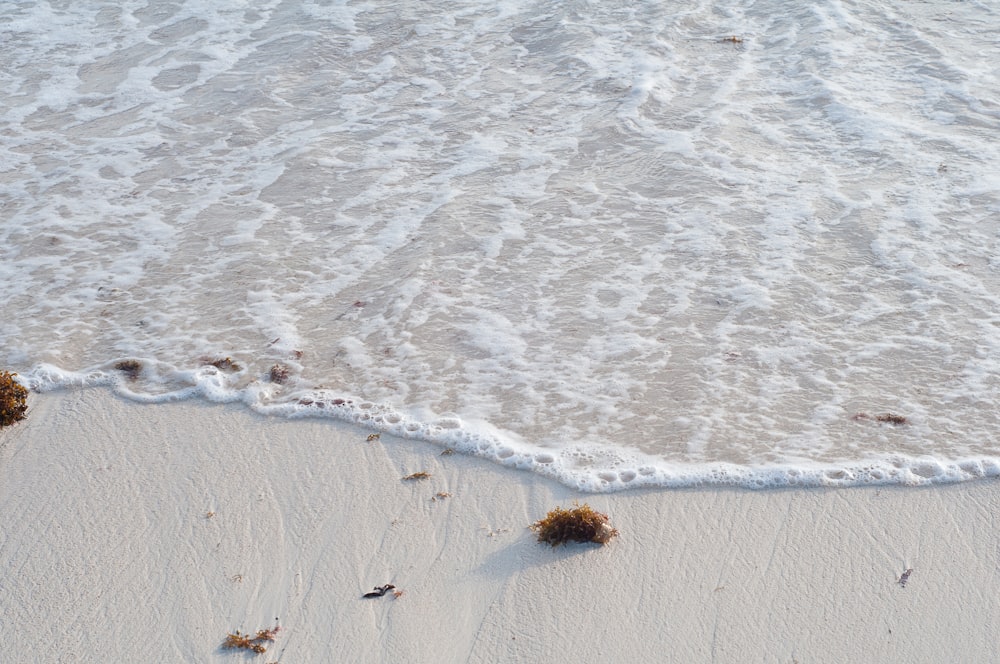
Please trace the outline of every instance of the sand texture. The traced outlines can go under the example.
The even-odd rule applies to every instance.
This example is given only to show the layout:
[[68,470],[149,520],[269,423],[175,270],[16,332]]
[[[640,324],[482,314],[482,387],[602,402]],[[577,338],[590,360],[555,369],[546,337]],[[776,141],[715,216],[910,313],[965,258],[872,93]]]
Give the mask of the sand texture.
[[[189,402],[150,406],[128,403],[100,388],[31,396],[29,419],[0,433],[0,659],[11,662],[559,662],[986,662],[995,658],[995,628],[1000,622],[997,523],[1000,485],[992,481],[930,488],[642,491],[586,496],[535,475],[456,455],[441,456],[441,447],[387,437],[367,442],[368,432],[329,421],[267,419],[238,407]],[[607,546],[575,545],[553,549],[537,542],[527,526],[555,505],[569,505],[578,499],[608,513],[622,535]],[[264,655],[222,649],[226,632],[274,627],[282,627]],[[390,583],[404,594],[363,600],[362,593]],[[420,470],[432,477],[408,482],[400,478]],[[897,580],[911,568],[905,587]]]

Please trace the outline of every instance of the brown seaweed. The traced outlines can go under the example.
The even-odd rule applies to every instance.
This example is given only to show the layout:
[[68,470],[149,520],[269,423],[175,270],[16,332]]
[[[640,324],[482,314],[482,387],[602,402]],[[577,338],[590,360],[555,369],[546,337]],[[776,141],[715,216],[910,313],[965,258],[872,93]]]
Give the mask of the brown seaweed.
[[250,650],[258,654],[266,652],[267,648],[263,644],[268,641],[273,642],[280,627],[276,626],[274,628],[258,630],[255,636],[251,636],[248,634],[243,634],[240,630],[227,634],[222,647],[228,649],[243,649]]
[[546,517],[529,526],[537,534],[539,542],[549,543],[554,547],[571,541],[582,542],[593,542],[605,544],[618,535],[618,531],[610,526],[608,516],[594,510],[587,504],[581,505],[575,503],[572,509],[557,507],[549,512]]
[[140,375],[142,368],[142,364],[138,360],[132,359],[118,361],[114,366],[115,369],[125,374],[129,380],[136,380]]
[[27,408],[26,399],[28,393],[27,389],[14,380],[15,373],[4,371],[0,373],[0,427],[5,427],[13,424],[18,421],[25,419]]
[[282,364],[274,364],[269,371],[269,380],[274,383],[279,384],[284,384],[288,380],[290,371],[288,367]]

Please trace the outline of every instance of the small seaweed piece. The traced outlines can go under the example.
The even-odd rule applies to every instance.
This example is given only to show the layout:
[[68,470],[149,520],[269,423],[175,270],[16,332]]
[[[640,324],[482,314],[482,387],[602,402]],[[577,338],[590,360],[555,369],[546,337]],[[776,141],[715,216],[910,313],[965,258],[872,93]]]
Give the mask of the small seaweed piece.
[[0,373],[0,427],[5,427],[13,424],[18,421],[25,419],[25,413],[27,409],[26,398],[28,393],[27,389],[14,380],[15,373],[4,371]]
[[133,359],[118,361],[114,366],[115,369],[125,374],[129,380],[133,380],[137,379],[141,372],[142,368],[142,364],[137,360]]
[[366,439],[367,442],[375,442],[380,440],[380,434],[378,433],[372,433],[374,434],[369,434]]
[[378,586],[374,587],[373,591],[364,594],[361,598],[372,598],[381,597],[385,595],[388,591],[395,589],[395,586],[391,584],[386,584],[382,586]]
[[889,412],[876,415],[874,419],[879,422],[888,423],[895,425],[900,425],[907,424],[908,422],[907,418],[903,416]]
[[557,507],[549,512],[546,517],[529,526],[538,536],[538,541],[548,543],[554,547],[569,541],[607,543],[619,534],[617,530],[610,526],[607,515],[594,510],[587,504],[574,503],[572,510]]
[[239,648],[242,649],[249,649],[252,647],[251,638],[247,635],[242,634],[240,630],[236,630],[235,633],[228,633],[222,647],[226,648],[233,649]]
[[418,471],[402,478],[402,480],[407,481],[420,480],[429,479],[431,476],[431,474],[424,471]]
[[280,628],[276,626],[276,627],[270,629],[266,629],[258,630],[255,639],[257,640],[276,641],[276,635]]
[[262,643],[266,641],[275,641],[275,637],[277,633],[281,628],[277,624],[274,628],[268,629],[257,630],[256,635],[243,634],[240,630],[236,630],[235,633],[229,633],[223,643],[223,648],[232,649],[243,649],[250,650],[259,654],[266,652],[267,648]]
[[241,371],[242,367],[235,361],[228,357],[213,360],[205,357],[202,361],[208,365],[214,366],[221,370],[229,372],[236,372]]
[[887,423],[895,425],[903,425],[909,423],[908,419],[904,416],[896,414],[890,412],[873,415],[862,411],[853,415],[852,419],[856,421],[871,420],[881,423]]
[[287,382],[289,375],[289,368],[282,364],[274,364],[269,371],[269,378],[272,383],[283,384]]
[[434,501],[442,500],[446,498],[452,497],[452,493],[448,492],[441,491],[432,496],[431,500]]
[[897,582],[901,587],[905,587],[911,574],[914,570],[911,568],[907,568],[902,574],[899,578]]
[[453,455],[456,451],[454,448],[448,447],[443,450],[440,454],[440,456],[449,456]]

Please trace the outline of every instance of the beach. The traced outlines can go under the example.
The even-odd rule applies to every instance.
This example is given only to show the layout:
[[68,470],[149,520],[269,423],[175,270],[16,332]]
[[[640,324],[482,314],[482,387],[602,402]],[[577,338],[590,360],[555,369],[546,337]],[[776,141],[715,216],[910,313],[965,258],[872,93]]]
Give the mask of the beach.
[[[642,490],[586,495],[547,479],[416,441],[406,441],[326,420],[267,418],[238,406],[186,401],[149,406],[125,401],[103,388],[32,394],[28,420],[0,431],[0,507],[4,516],[0,553],[0,593],[4,598],[0,651],[17,662],[455,662],[546,661],[783,662],[990,661],[994,652],[993,626],[999,621],[996,518],[1000,488],[993,480],[930,487]],[[553,548],[538,542],[527,526],[557,505],[570,506],[575,500],[607,513],[621,535],[606,546],[575,544]],[[281,626],[262,655],[222,648],[227,633],[271,628]],[[377,599],[361,596],[386,583],[396,587]],[[417,471],[431,475],[422,481],[401,479]]]
[[[640,3],[409,0],[387,3],[174,1],[169,3],[14,2],[0,24],[0,366],[31,391],[28,419],[0,432],[0,659],[4,662],[250,662],[290,664],[337,662],[997,662],[1000,432],[1000,141],[1000,3],[755,1]],[[607,514],[620,535],[607,544],[542,545],[529,525],[577,502]]]

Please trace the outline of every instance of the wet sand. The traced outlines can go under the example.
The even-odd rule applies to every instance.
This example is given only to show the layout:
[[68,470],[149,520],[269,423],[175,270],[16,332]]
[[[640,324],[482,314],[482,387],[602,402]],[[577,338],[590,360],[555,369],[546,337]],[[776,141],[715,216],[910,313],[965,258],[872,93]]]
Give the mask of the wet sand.
[[[228,631],[281,627],[258,662],[461,662],[536,661],[786,662],[989,661],[995,653],[994,625],[999,624],[1000,483],[987,481],[929,488],[635,491],[606,495],[581,494],[547,479],[459,455],[442,456],[440,447],[386,436],[368,442],[369,432],[329,421],[269,419],[240,408],[192,401],[151,406],[125,402],[101,388],[32,395],[28,420],[0,432],[0,595],[4,596],[0,650],[20,662],[146,661],[248,662],[222,645]],[[608,546],[574,545],[554,549],[536,542],[527,526],[550,509],[578,500],[608,513],[621,535]],[[364,600],[361,595],[386,583],[402,593]],[[416,482],[401,479],[421,470],[432,477]]]

